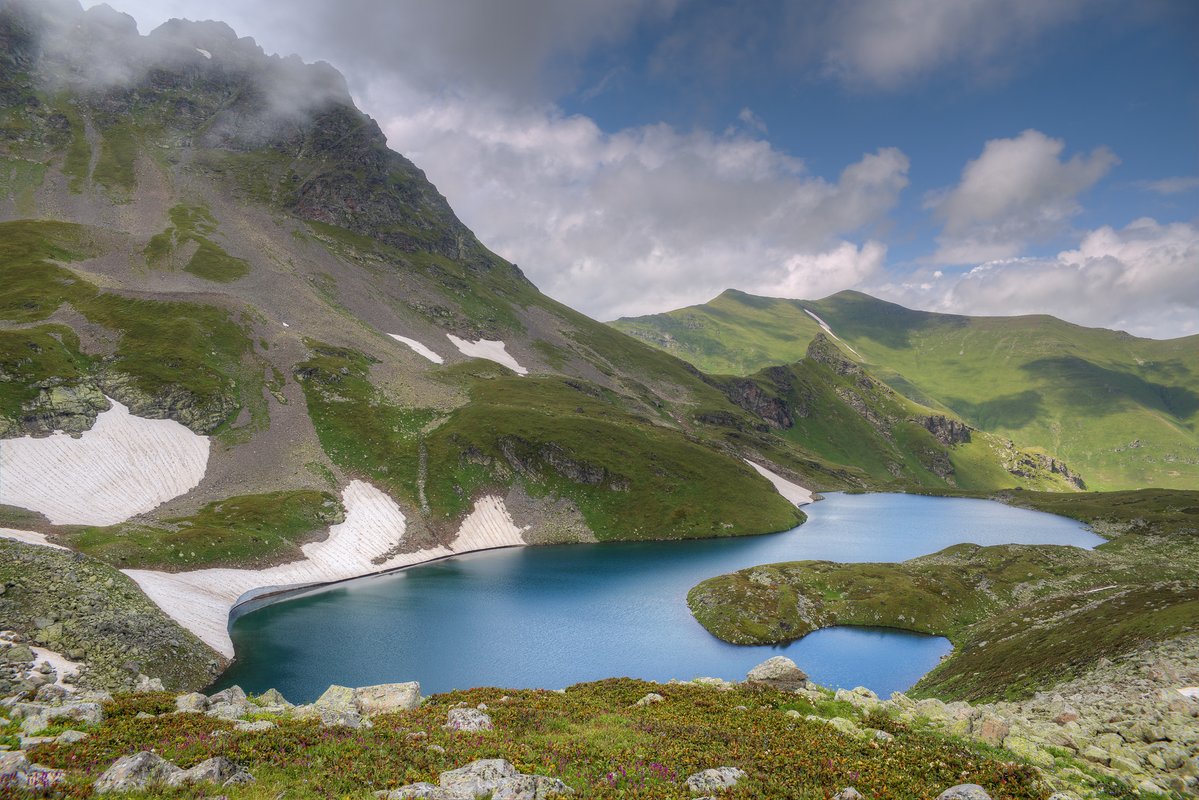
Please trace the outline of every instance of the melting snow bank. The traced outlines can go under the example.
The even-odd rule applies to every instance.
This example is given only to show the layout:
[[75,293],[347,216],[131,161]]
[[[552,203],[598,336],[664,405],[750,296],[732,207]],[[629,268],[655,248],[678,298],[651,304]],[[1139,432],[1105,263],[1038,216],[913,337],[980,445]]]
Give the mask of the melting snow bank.
[[523,545],[522,529],[515,526],[500,497],[484,496],[463,521],[453,544],[392,556],[376,564],[375,560],[394,550],[404,537],[406,521],[399,507],[391,498],[367,482],[354,480],[341,495],[346,509],[345,521],[330,528],[327,540],[303,546],[304,560],[259,570],[231,569],[209,569],[178,573],[141,570],[124,570],[149,597],[171,617],[221,654],[232,659],[234,652],[228,629],[229,614],[236,605],[267,593],[341,581],[473,551]]
[[805,313],[809,315],[827,334],[843,344],[852,352],[861,359],[861,355],[849,345],[838,337],[832,330],[830,326],[820,317],[808,309],[804,308]]
[[392,338],[406,345],[418,354],[436,364],[440,364],[444,363],[444,358],[425,345],[416,340],[395,334],[387,334]]
[[0,528],[0,538],[5,538],[29,544],[42,546],[64,550],[70,549],[51,542],[41,533],[4,528]]
[[151,420],[131,415],[127,407],[110,399],[113,408],[99,414],[93,427],[76,438],[60,432],[44,438],[25,437],[0,441],[0,503],[33,510],[44,514],[52,524],[114,525],[193,489],[204,476],[209,454],[209,437],[199,436],[174,420]]
[[797,506],[801,506],[813,502],[811,491],[789,481],[777,474],[745,458],[744,461],[772,483],[780,495]]
[[513,356],[506,351],[506,346],[504,342],[483,339],[477,342],[471,342],[457,337],[451,334],[446,334],[449,339],[463,355],[473,358],[481,358],[493,361],[509,368],[518,374],[523,376],[528,374],[528,370],[518,363]]
[[[35,656],[31,666],[26,675],[36,672],[40,672],[43,664],[48,665],[55,674],[55,683],[61,686],[65,685],[64,680],[68,675],[77,676],[82,668],[80,663],[72,661],[57,652],[36,646],[25,644]],[[10,631],[2,631],[0,635],[0,642],[12,644],[16,641],[16,635]]]

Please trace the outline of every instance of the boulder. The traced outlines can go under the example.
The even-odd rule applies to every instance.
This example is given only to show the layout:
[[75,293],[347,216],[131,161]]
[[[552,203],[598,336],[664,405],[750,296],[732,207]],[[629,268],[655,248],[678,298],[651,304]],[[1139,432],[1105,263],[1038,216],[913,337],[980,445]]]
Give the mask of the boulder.
[[258,720],[256,721],[238,721],[235,725],[235,730],[242,732],[260,732],[277,727],[274,722],[267,720]]
[[238,686],[235,685],[209,696],[208,699],[211,704],[224,703],[241,704],[245,704],[248,698],[245,692]]
[[468,731],[491,730],[493,726],[490,716],[485,713],[473,708],[453,708],[448,711],[447,722],[443,727],[448,730],[461,731]]
[[431,800],[472,800],[476,798],[489,797],[493,800],[542,800],[556,794],[569,794],[573,791],[558,779],[540,775],[522,774],[509,762],[503,759],[486,759],[473,762],[461,768],[441,773],[438,786],[425,782],[410,784],[394,790],[375,792],[375,796],[387,800],[406,800],[410,798],[427,798]]
[[960,784],[945,790],[938,796],[937,800],[993,800],[988,792],[980,786],[976,784]]
[[1053,756],[1030,740],[1021,736],[1009,735],[1003,740],[1003,746],[1018,757],[1027,762],[1043,768],[1052,766],[1054,762]]
[[101,723],[103,719],[103,712],[99,703],[89,702],[73,702],[55,706],[39,706],[35,704],[21,704],[33,708],[33,713],[24,713],[22,723],[22,731],[27,734],[32,734],[44,729],[55,721],[65,719],[90,725],[96,725]]
[[331,685],[312,705],[312,709],[320,718],[323,725],[357,728],[361,726],[362,719],[355,701],[355,690],[348,687],[337,685]]
[[7,752],[0,752],[0,781],[10,780],[19,774],[27,772],[31,765],[24,751],[18,750]]
[[65,730],[54,739],[56,744],[73,744],[89,738],[89,733],[73,730]]
[[160,692],[165,691],[164,684],[160,678],[152,678],[143,674],[138,674],[137,681],[134,690],[135,693],[143,693]]
[[833,796],[832,800],[863,800],[863,796],[853,787],[842,788],[837,794]]
[[272,687],[257,697],[256,699],[262,706],[274,706],[286,708],[290,708],[295,707],[277,690]]
[[383,684],[358,688],[353,691],[353,699],[359,712],[366,716],[416,709],[421,703],[420,685],[417,681],[410,682]]
[[973,738],[992,746],[999,747],[1010,732],[1010,725],[1003,718],[985,711],[981,716],[971,721],[970,734]]
[[177,712],[194,713],[202,713],[208,709],[210,702],[208,697],[198,692],[194,692],[188,694],[180,695],[175,698],[175,704]]
[[189,769],[172,773],[166,780],[167,785],[176,786],[198,783],[212,783],[222,787],[252,782],[253,778],[244,768],[227,758],[220,756],[208,759]]
[[790,659],[784,656],[775,656],[752,668],[747,675],[747,683],[763,685],[786,691],[792,691],[806,686],[808,676]]
[[666,699],[662,695],[655,693],[648,693],[634,703],[635,706],[642,707],[662,702]]
[[521,773],[506,759],[484,759],[475,761],[461,768],[441,773],[439,780],[440,788],[473,798],[492,793],[501,780],[515,777]]
[[93,786],[93,790],[98,794],[144,790],[156,785],[168,783],[173,776],[183,772],[179,767],[154,753],[143,751],[119,759],[103,773]]
[[728,766],[707,769],[686,777],[685,784],[693,794],[700,794],[710,792],[717,792],[732,788],[745,776],[745,772],[737,768]]
[[374,795],[385,800],[408,800],[412,798],[429,798],[433,800],[438,800],[445,797],[445,792],[439,787],[426,781],[407,785],[389,791],[376,791]]

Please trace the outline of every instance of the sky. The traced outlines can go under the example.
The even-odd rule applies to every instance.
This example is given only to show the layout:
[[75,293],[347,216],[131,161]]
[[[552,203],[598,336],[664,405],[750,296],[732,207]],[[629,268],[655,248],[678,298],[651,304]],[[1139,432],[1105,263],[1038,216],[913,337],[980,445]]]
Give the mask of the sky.
[[728,287],[770,296],[814,299],[853,288],[915,308],[969,314],[1050,313],[1074,322],[1158,338],[1199,334],[1199,3],[1189,0],[573,0],[290,0],[109,0],[147,33],[170,17],[223,20],[271,52],[327,61],[344,73],[358,106],[378,121],[392,146],[420,166],[485,245],[517,264],[546,293],[598,319],[659,312],[709,300]]

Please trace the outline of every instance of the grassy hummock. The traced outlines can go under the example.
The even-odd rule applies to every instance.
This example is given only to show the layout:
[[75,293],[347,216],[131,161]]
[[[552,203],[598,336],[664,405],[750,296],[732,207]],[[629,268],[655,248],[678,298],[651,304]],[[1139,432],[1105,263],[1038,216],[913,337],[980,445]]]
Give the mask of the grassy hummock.
[[154,524],[127,522],[110,526],[67,529],[58,537],[74,549],[122,568],[186,570],[220,566],[253,569],[302,558],[301,544],[321,538],[328,527],[344,518],[343,510],[337,498],[325,492],[298,490],[237,496],[207,504],[192,516],[164,519]]

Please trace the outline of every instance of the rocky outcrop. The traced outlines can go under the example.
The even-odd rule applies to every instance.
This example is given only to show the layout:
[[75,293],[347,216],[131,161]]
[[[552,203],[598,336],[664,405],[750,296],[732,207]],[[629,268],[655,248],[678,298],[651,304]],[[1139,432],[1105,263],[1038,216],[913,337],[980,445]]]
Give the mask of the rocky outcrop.
[[1027,479],[1048,478],[1055,476],[1078,490],[1086,490],[1086,484],[1082,477],[1073,471],[1063,462],[1056,458],[1043,453],[1018,449],[1012,441],[1007,443],[1007,452],[1004,458],[1004,465],[1008,472],[1015,476]]
[[[498,438],[498,446],[504,459],[515,473],[525,476],[536,476],[547,472],[578,484],[604,487],[614,491],[628,492],[631,487],[628,478],[610,471],[604,467],[572,456],[562,446],[552,442],[536,443],[515,435],[509,435]],[[479,453],[476,458],[487,458]]]
[[[132,690],[143,673],[161,678],[169,689],[183,689],[207,685],[225,667],[225,662],[151,603],[132,581],[115,569],[83,554],[0,539],[0,618],[34,644],[49,648],[85,665],[78,682],[85,686],[113,691]],[[38,687],[9,679],[0,692],[33,691]],[[24,655],[10,652],[10,658]]]
[[823,333],[817,333],[809,345],[806,352],[806,358],[829,367],[838,375],[859,377],[872,383],[861,366],[847,357],[841,349],[827,336]]
[[735,379],[724,383],[720,387],[731,402],[765,421],[769,427],[777,429],[788,429],[794,426],[794,420],[786,403],[766,390],[756,381],[749,379]]
[[[27,435],[47,435],[57,431],[69,433],[81,433],[91,428],[98,415],[110,407],[108,400],[96,386],[88,383],[68,384],[59,379],[53,379],[28,386],[37,392],[36,397],[22,404],[21,411],[15,419],[0,417],[0,439]],[[0,382],[13,379],[0,370]]]
[[478,708],[452,708],[447,713],[447,722],[443,727],[448,730],[459,731],[470,731],[491,730],[493,726],[491,717]]
[[972,429],[962,421],[941,415],[931,415],[917,418],[915,421],[927,430],[942,444],[946,446],[970,442]]

